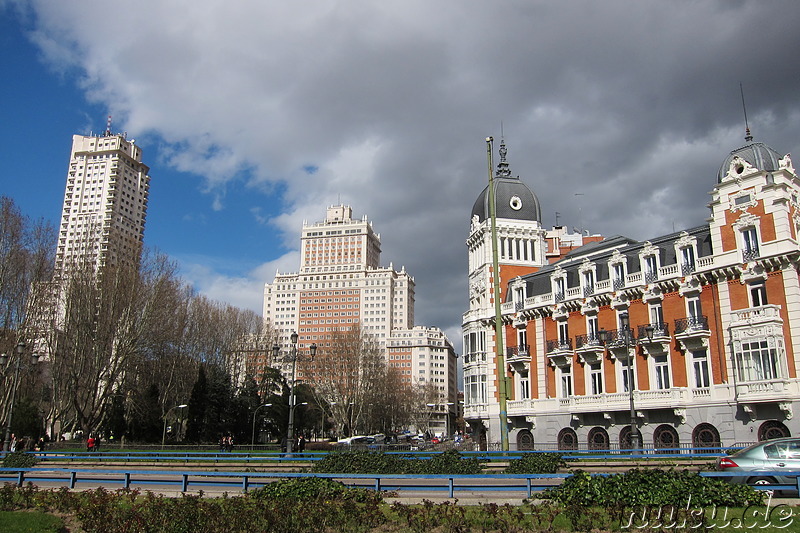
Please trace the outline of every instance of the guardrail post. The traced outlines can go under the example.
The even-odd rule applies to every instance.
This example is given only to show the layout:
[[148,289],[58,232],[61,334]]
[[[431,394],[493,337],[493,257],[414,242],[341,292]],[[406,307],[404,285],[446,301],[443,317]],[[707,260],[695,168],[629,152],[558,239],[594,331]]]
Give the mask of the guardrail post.
[[378,477],[376,477],[374,487],[375,492],[380,491],[380,485],[381,487],[380,478]]
[[454,478],[450,477],[448,481],[449,489],[449,498],[454,498]]
[[530,498],[532,497],[532,484],[530,476],[528,479],[527,477],[527,497]]
[[24,478],[24,473],[23,471],[19,471],[18,474],[18,479],[17,484],[20,488],[21,487],[23,486]]
[[185,474],[182,474],[182,487],[181,492],[186,492],[188,488],[188,474],[183,473]]
[[73,471],[70,474],[69,489],[74,489],[76,484],[77,478],[77,472]]
[[800,494],[800,477],[799,475],[796,479],[796,481],[798,489],[798,493]]
[[244,475],[242,481],[242,491],[246,493],[248,490],[249,483],[248,476]]
[[128,472],[127,471],[124,475],[124,488],[127,489],[130,487],[130,473]]

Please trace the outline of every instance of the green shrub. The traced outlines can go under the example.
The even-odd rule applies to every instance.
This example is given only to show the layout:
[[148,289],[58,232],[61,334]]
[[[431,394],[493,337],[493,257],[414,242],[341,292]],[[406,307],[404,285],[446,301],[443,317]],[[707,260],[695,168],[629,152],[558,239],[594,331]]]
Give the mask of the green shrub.
[[38,463],[38,459],[35,455],[20,451],[8,453],[4,457],[2,465],[6,468],[31,468]]
[[382,499],[381,495],[373,490],[349,487],[340,482],[326,478],[305,477],[301,478],[293,478],[276,481],[254,490],[249,493],[250,498],[261,501],[268,500],[284,499],[295,501],[311,502],[316,501],[350,500],[362,503],[372,502],[379,503]]
[[420,459],[404,455],[391,455],[381,452],[359,451],[347,451],[330,453],[325,458],[315,462],[311,472],[322,473],[396,474],[481,474],[481,463],[478,459],[463,457],[457,450],[449,450],[442,453],[433,455],[430,459]]
[[513,474],[556,473],[560,468],[566,467],[566,463],[558,453],[527,453],[520,458],[511,460],[504,473]]
[[606,507],[633,506],[676,506],[685,505],[690,502],[692,506],[721,506],[738,507],[763,503],[763,495],[750,486],[729,483],[723,480],[704,477],[695,472],[653,469],[632,469],[625,473],[606,476],[593,476],[583,471],[577,471],[558,487],[545,491],[543,497],[552,499],[566,506],[576,505],[585,507],[596,506]]

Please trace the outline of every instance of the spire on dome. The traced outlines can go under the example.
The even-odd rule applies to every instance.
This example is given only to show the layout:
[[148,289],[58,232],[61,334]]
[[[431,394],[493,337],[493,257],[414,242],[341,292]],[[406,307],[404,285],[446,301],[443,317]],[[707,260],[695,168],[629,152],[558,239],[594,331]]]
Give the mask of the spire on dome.
[[506,159],[507,151],[505,144],[504,138],[501,137],[501,143],[499,151],[500,157],[500,161],[497,166],[496,177],[510,177],[511,175],[508,163]]

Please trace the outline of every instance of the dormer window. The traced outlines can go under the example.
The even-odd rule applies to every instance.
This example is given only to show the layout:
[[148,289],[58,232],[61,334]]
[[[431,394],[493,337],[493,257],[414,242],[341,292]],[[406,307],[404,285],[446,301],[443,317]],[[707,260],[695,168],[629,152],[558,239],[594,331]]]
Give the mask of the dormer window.
[[649,255],[644,257],[644,267],[645,283],[651,283],[657,280],[658,276],[658,269],[657,260],[655,255]]
[[759,256],[759,244],[757,232],[755,227],[751,226],[741,230],[742,246],[742,256],[744,261],[747,262],[757,259]]
[[553,284],[553,289],[555,302],[560,302],[565,299],[566,287],[566,281],[564,277],[559,277],[554,279]]
[[593,270],[588,270],[583,272],[582,277],[583,292],[585,297],[591,296],[594,292],[595,279]]
[[689,246],[680,248],[681,262],[682,275],[686,276],[694,272],[696,268],[695,255],[695,251],[693,246]]
[[624,288],[625,282],[625,272],[624,263],[620,262],[612,265],[612,281],[614,290],[619,290]]

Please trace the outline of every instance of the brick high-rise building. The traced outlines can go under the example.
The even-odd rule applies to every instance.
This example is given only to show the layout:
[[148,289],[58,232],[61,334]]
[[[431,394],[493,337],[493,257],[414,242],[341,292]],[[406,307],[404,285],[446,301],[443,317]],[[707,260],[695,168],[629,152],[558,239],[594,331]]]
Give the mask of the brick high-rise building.
[[[397,348],[397,339],[405,334],[415,337],[419,331],[426,331],[425,339],[416,339],[425,347],[408,354],[409,361],[415,360],[414,367],[402,370],[417,371],[405,375],[409,384],[432,382],[441,389],[444,407],[439,415],[443,421],[447,403],[455,400],[456,384],[455,355],[451,343],[439,328],[414,328],[415,281],[404,269],[395,270],[393,266],[380,267],[381,240],[366,217],[353,219],[351,206],[338,205],[329,207],[324,221],[303,224],[301,236],[301,271],[294,273],[278,273],[272,283],[265,285],[263,315],[277,332],[282,353],[291,350],[290,339],[292,332],[297,332],[299,349],[307,353],[311,344],[317,344],[319,357],[324,357],[325,350],[331,347],[332,333],[346,331],[355,325],[374,339],[388,363],[392,363],[387,356],[389,346]],[[314,372],[314,365],[298,366],[299,374]],[[426,372],[420,375],[418,361],[423,360]],[[331,377],[307,375],[308,380],[327,379]]]

